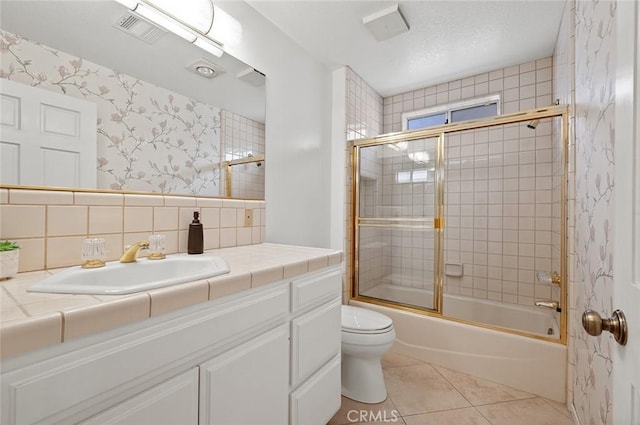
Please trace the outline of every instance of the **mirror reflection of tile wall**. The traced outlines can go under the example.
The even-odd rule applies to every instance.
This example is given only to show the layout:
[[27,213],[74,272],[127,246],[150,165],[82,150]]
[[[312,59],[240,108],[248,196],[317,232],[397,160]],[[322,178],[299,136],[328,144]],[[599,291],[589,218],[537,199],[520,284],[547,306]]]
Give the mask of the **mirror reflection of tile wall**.
[[[226,110],[221,110],[221,149],[223,161],[230,161],[252,157],[258,157],[265,154],[265,124]],[[264,199],[264,191],[265,161],[261,161],[259,167],[256,163],[240,164],[232,167],[232,186],[231,197],[236,198]],[[220,193],[225,195],[226,189],[225,173],[223,169],[220,180]]]

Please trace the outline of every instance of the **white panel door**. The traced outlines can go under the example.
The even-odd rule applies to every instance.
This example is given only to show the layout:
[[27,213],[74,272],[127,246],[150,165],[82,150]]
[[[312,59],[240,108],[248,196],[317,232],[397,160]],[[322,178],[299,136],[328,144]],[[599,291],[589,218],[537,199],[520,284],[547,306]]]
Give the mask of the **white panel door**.
[[97,108],[95,103],[0,78],[0,182],[4,184],[96,188],[96,171]]
[[614,302],[613,307],[622,310],[626,316],[629,334],[626,346],[617,345],[614,351],[613,380],[613,396],[612,400],[614,425],[640,425],[640,96],[640,6],[637,1],[618,1],[616,15],[617,35],[617,52],[615,144],[616,175],[615,180],[615,226]]
[[288,420],[289,331],[288,325],[283,325],[200,365],[200,425],[286,425]]

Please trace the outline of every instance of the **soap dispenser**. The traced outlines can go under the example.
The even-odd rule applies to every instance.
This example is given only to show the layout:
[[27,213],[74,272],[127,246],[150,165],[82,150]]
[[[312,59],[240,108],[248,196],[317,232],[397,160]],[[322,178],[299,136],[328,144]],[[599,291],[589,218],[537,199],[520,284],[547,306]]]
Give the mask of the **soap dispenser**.
[[189,227],[188,240],[188,248],[187,250],[188,254],[203,254],[203,227],[199,219],[199,212],[194,210],[193,216],[193,220]]

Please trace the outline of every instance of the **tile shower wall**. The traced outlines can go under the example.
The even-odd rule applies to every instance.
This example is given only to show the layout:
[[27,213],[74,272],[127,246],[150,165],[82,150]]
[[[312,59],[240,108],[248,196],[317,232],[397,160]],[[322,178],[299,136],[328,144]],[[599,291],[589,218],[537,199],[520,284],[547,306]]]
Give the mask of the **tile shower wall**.
[[0,77],[48,90],[91,101],[97,104],[98,117],[97,130],[97,152],[98,188],[122,190],[209,195],[219,195],[219,170],[210,166],[220,162],[220,109],[82,59],[0,29],[0,64]]
[[[77,265],[81,263],[80,255],[83,240],[88,237],[100,237],[106,240],[107,260],[118,260],[124,247],[138,241],[147,239],[150,234],[166,234],[166,252],[170,254],[186,252],[189,225],[194,211],[199,211],[204,230],[204,249],[211,249],[260,243],[264,241],[265,201],[250,201],[180,196],[38,190],[11,189],[0,189],[0,239],[14,240],[21,246],[19,271],[30,271]],[[247,209],[253,210],[253,226],[245,226],[244,216]]]
[[[224,110],[221,110],[221,149],[223,161],[228,161],[246,158],[250,156],[265,155],[265,124],[250,119],[238,114]],[[237,198],[243,198],[264,199],[264,180],[266,163],[262,162],[260,168],[255,163],[232,166],[232,197]],[[226,193],[225,169],[220,174],[220,194]]]
[[511,113],[552,105],[552,58],[548,57],[534,61],[472,76],[462,79],[444,83],[384,98],[384,108],[383,115],[384,133],[402,131],[401,113],[418,110],[488,95],[499,94],[501,101],[501,114]]
[[[346,141],[378,136],[382,133],[382,121],[383,101],[382,97],[351,69],[347,67],[346,72],[346,124]],[[345,207],[345,239],[344,243],[345,261],[345,268],[343,282],[343,299],[347,300],[350,296],[350,277],[353,271],[351,241],[351,236],[353,228],[352,201],[352,176],[351,159],[352,143],[347,143],[345,147],[346,151],[346,161],[345,166],[346,170]],[[375,263],[376,259],[380,260],[382,253],[378,250],[372,250],[365,253],[360,260],[370,263]],[[373,234],[366,234],[364,239],[360,241],[360,245],[373,243],[378,240],[379,235],[372,231]]]
[[552,286],[536,284],[535,272],[550,272],[552,268],[551,258],[553,202],[553,183],[552,124],[550,119],[541,120],[535,131],[526,127],[526,122],[447,134],[445,141],[446,180],[445,191],[445,263],[463,264],[462,277],[445,276],[445,292],[516,304],[533,305],[535,299],[551,299]]
[[[552,287],[535,284],[535,271],[552,271],[551,257],[553,198],[560,196],[552,188],[553,163],[551,122],[540,123],[537,131],[526,129],[521,138],[519,128],[501,128],[492,132],[490,153],[488,130],[452,137],[447,146],[446,158],[456,158],[456,162],[471,167],[462,170],[451,167],[446,181],[455,182],[447,193],[446,262],[464,264],[464,276],[460,278],[446,277],[445,282],[447,292],[507,302],[531,305],[536,298],[553,298]],[[552,58],[538,60],[390,97],[384,99],[384,132],[401,131],[401,113],[489,94],[500,94],[503,114],[551,104]],[[432,283],[432,262],[425,261],[425,253],[433,249],[433,237],[409,238],[395,237],[397,248],[393,249],[393,237],[386,235],[382,245],[389,247],[382,255],[382,268],[366,271],[368,276],[380,270],[390,283],[419,287]],[[506,179],[523,179],[525,185],[532,183],[533,200],[524,196],[521,203],[517,188],[503,196],[496,185],[500,179],[500,191],[504,174]],[[433,205],[432,197],[419,198],[397,186],[395,196],[405,197],[403,202],[413,209]],[[388,179],[381,193],[391,196],[394,183]],[[515,255],[502,255],[504,243],[507,249],[515,249]],[[502,230],[503,209],[509,229]],[[380,236],[369,230],[366,234],[373,240]],[[540,187],[536,207],[536,176]],[[371,253],[369,264],[376,264],[375,256]],[[489,178],[489,157],[494,164]],[[385,199],[383,205],[393,205],[392,199]],[[490,179],[494,187],[488,189]]]

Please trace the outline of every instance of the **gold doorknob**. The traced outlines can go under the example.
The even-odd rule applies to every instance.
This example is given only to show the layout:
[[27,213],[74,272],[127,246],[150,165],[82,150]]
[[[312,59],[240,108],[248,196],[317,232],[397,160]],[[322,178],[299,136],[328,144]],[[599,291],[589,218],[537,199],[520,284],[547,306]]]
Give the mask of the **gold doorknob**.
[[582,314],[582,323],[583,327],[587,333],[593,336],[597,336],[601,334],[603,330],[612,333],[615,339],[619,344],[624,346],[627,341],[627,336],[628,332],[627,327],[626,318],[623,312],[619,310],[614,311],[611,318],[607,318],[603,319],[598,313],[589,309]]

